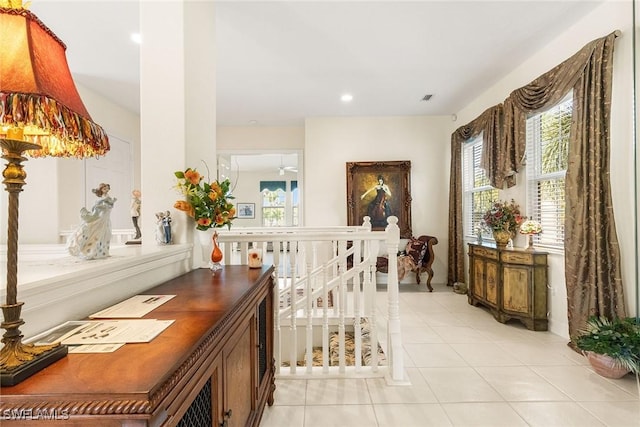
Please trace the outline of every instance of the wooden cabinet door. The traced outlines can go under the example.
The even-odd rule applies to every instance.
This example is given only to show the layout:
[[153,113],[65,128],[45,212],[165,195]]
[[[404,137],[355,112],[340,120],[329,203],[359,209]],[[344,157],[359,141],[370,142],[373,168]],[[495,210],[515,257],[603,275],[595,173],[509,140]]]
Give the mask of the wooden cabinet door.
[[519,313],[531,313],[531,308],[530,292],[531,286],[529,276],[530,267],[509,266],[505,265],[503,268],[503,300],[502,305],[504,310]]
[[266,398],[267,403],[273,404],[272,385],[273,359],[273,310],[271,294],[267,296],[258,304],[256,334],[257,341],[256,345],[257,351],[257,371],[258,399]]
[[254,391],[256,387],[254,380],[256,376],[255,369],[254,349],[252,345],[254,341],[252,325],[256,322],[253,315],[250,320],[242,324],[223,351],[224,355],[225,408],[223,416],[229,427],[244,427],[250,417],[255,405]]
[[486,300],[493,305],[497,307],[498,301],[498,291],[499,271],[498,264],[494,262],[486,262],[485,269],[486,269],[485,276],[486,296]]
[[483,259],[475,258],[475,256],[472,260],[472,265],[473,285],[471,291],[475,297],[484,300],[485,298],[485,271],[484,273],[485,266],[485,262]]
[[211,384],[211,398],[212,400],[211,405],[213,412],[213,422],[212,426],[220,426],[224,422],[223,413],[224,406],[223,403],[223,385],[222,362],[222,356],[218,355],[212,365]]

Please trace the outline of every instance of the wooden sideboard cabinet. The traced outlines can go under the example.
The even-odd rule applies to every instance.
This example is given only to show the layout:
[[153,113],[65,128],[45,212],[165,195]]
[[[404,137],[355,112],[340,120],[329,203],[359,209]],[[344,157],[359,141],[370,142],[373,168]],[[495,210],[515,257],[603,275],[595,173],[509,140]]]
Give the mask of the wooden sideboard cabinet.
[[468,303],[474,305],[481,304],[489,308],[498,322],[504,323],[511,319],[518,319],[529,329],[538,331],[548,329],[547,309],[547,253],[543,252],[514,249],[501,249],[470,243],[469,248],[469,272]]
[[164,294],[176,296],[148,314],[146,318],[176,320],[167,329],[149,343],[125,345],[113,353],[97,354],[71,354],[15,386],[1,388],[0,413],[2,425],[67,426],[174,426],[215,427],[258,426],[265,406],[273,404],[274,383],[273,336],[273,304],[274,292],[273,267],[250,269],[245,266],[226,266],[214,274],[208,269],[195,270],[146,291],[150,295]]

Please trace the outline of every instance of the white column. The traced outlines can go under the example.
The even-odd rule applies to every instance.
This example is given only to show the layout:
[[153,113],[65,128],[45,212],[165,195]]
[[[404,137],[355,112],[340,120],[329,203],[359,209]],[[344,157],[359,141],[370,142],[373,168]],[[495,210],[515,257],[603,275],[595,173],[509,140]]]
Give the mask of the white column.
[[206,169],[200,160],[204,160],[209,167],[212,179],[216,178],[215,143],[216,128],[215,111],[215,79],[214,6],[213,1],[179,1],[157,2],[140,1],[140,24],[142,43],[140,50],[141,110],[140,118],[141,134],[141,188],[143,196],[143,219],[142,223],[143,245],[156,245],[155,234],[155,212],[171,211],[174,243],[193,242],[193,223],[185,214],[172,208],[179,196],[174,188],[176,181],[174,172],[189,167],[196,168],[206,176]]
[[188,166],[195,167],[204,174],[206,173],[202,162],[206,162],[210,171],[212,181],[217,178],[216,144],[216,110],[215,47],[215,9],[213,1],[186,1],[185,6],[185,57],[185,96],[187,100],[185,105],[187,148],[186,158]]

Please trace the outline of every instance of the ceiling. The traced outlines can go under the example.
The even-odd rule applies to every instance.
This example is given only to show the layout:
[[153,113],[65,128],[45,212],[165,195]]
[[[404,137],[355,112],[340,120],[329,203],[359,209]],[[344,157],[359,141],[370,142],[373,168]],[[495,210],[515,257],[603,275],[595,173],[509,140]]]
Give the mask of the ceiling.
[[[363,116],[449,115],[455,113],[602,1],[520,1],[328,1],[222,1],[216,1],[216,29],[217,125],[222,126],[301,126],[308,117]],[[131,42],[130,34],[139,31],[139,0],[33,0],[30,9],[66,43],[68,63],[76,81],[131,111],[139,112],[139,46]],[[351,93],[354,99],[348,103],[341,102],[340,95]],[[427,94],[433,95],[429,101],[421,100]]]

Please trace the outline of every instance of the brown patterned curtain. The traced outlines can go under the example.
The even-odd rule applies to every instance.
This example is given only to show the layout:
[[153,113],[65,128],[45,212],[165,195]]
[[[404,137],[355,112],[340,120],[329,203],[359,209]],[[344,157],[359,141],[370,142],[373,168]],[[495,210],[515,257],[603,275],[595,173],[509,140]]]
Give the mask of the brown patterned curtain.
[[567,287],[569,331],[572,341],[589,316],[626,317],[626,312],[621,274],[620,254],[614,218],[609,175],[610,116],[613,56],[615,33],[595,43],[592,55],[574,89],[574,120],[572,124],[566,184],[565,257],[565,278]]
[[[477,118],[466,125],[460,127],[451,136],[451,160],[449,202],[448,275],[448,285],[451,286],[457,282],[465,283],[463,236],[462,203],[462,143],[483,133],[483,153],[482,158],[483,166],[493,171],[493,166],[497,157],[498,142],[501,138],[502,116],[502,103],[486,110]],[[490,177],[492,184],[494,179],[501,178]]]
[[568,298],[569,333],[573,340],[590,315],[602,315],[610,318],[625,316],[625,305],[620,270],[620,255],[614,220],[609,177],[609,135],[613,48],[618,31],[605,37],[592,41],[570,58],[524,87],[514,91],[504,103],[505,117],[505,128],[504,146],[519,163],[525,148],[526,115],[547,109],[559,102],[569,91],[573,90],[573,115],[569,146],[569,158],[565,186],[565,276]]
[[464,264],[463,233],[462,208],[462,186],[461,182],[462,174],[462,170],[461,147],[464,140],[457,136],[458,130],[452,134],[451,143],[451,156],[450,179],[449,202],[448,254],[448,286],[452,286],[458,282],[465,283]]

